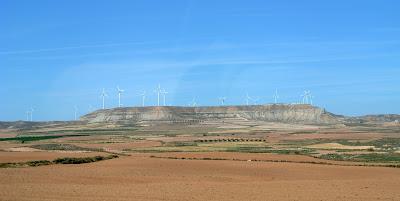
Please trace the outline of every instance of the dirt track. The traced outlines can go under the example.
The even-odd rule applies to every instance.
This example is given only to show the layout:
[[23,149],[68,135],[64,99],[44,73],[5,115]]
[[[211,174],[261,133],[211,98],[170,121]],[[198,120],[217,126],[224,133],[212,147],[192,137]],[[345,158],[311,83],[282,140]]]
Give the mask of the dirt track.
[[309,201],[318,200],[400,200],[400,169],[388,168],[356,167],[329,166],[325,165],[284,163],[225,161],[174,160],[151,158],[138,155],[95,163],[79,165],[55,165],[31,168],[0,169],[0,200],[126,200],[241,200],[305,200]]

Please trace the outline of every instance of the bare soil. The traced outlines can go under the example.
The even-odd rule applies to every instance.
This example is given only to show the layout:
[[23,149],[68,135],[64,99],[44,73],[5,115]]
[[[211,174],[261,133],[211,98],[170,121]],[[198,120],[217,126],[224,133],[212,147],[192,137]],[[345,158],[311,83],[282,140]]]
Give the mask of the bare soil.
[[[0,141],[0,163],[21,162],[36,160],[52,160],[62,157],[86,157],[110,154],[94,152],[89,153],[36,150],[28,147],[33,145],[46,144],[68,144],[88,148],[97,148],[124,155],[116,159],[80,165],[52,165],[36,167],[12,168],[0,168],[0,201],[33,200],[97,201],[132,200],[171,200],[175,201],[192,200],[215,200],[222,201],[241,200],[262,201],[266,200],[281,201],[285,200],[308,201],[351,201],[400,200],[400,168],[370,167],[358,167],[362,162],[340,161],[319,159],[314,155],[294,155],[262,153],[218,152],[227,147],[233,150],[241,146],[247,148],[271,147],[271,150],[300,150],[312,148],[319,154],[337,153],[356,154],[368,153],[364,150],[354,150],[343,152],[349,149],[355,149],[359,147],[341,145],[341,140],[366,142],[386,138],[400,138],[397,130],[383,130],[377,127],[328,127],[312,125],[293,125],[280,123],[250,122],[235,120],[228,124],[224,122],[210,125],[165,125],[141,127],[115,134],[98,133],[96,125],[93,126],[94,131],[86,136],[79,136],[33,141],[23,143],[16,141]],[[257,142],[204,142],[204,140],[231,139],[262,139],[267,141]],[[71,126],[50,129],[58,134],[66,134],[65,129],[84,130],[90,127]],[[137,153],[128,149],[142,149],[151,148],[155,153]],[[2,133],[0,137],[10,137],[16,134],[9,131]],[[114,128],[118,125],[103,125],[101,129]],[[34,131],[42,136],[48,128]],[[184,150],[179,153],[163,151]]]
[[14,201],[27,200],[90,200],[96,201],[101,200],[177,200],[217,200],[222,201],[241,200],[272,200],[281,201],[285,200],[328,201],[347,200],[351,201],[400,200],[400,169],[390,168],[350,167],[304,164],[233,161],[170,160],[166,159],[150,158],[144,155],[136,155],[117,159],[88,164],[74,165],[56,165],[28,168],[0,169],[0,200]]

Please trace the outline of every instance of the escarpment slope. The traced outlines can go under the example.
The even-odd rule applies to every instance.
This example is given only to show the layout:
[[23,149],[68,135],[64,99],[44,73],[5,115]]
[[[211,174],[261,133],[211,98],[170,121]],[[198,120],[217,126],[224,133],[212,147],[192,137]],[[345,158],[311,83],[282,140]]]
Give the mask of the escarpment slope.
[[173,106],[153,107],[130,107],[99,110],[81,117],[81,120],[91,123],[112,122],[132,122],[132,123],[144,121],[165,121],[169,122],[190,121],[222,120],[226,119],[239,118],[248,120],[277,122],[296,123],[325,124],[334,124],[340,122],[340,118],[337,116],[325,111],[324,109],[308,105],[271,104],[271,105],[234,106],[202,107],[177,107]]

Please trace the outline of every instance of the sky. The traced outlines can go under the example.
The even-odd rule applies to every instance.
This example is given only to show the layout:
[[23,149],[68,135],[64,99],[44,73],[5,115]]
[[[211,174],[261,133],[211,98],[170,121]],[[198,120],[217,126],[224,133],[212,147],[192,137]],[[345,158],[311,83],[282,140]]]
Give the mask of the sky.
[[306,0],[297,1],[289,0],[274,1],[270,0],[197,0],[126,0],[105,1],[99,0],[34,0],[0,0],[0,121],[26,120],[26,110],[34,108],[33,119],[37,121],[58,120],[72,120],[74,116],[74,106],[78,107],[78,115],[83,115],[101,107],[101,92],[104,87],[108,95],[105,101],[107,108],[118,107],[117,86],[125,90],[122,96],[122,105],[127,106],[141,106],[141,92],[146,91],[146,105],[157,105],[157,95],[154,91],[159,83],[167,92],[166,99],[167,105],[187,106],[194,99],[199,106],[219,105],[218,97],[226,97],[227,105],[243,105],[247,94],[262,104],[272,103],[274,94],[277,89],[280,103],[301,103],[301,94],[306,90],[310,90],[313,96],[313,104],[334,113],[353,116],[369,114],[400,113],[400,11],[400,0],[338,0],[334,1]]

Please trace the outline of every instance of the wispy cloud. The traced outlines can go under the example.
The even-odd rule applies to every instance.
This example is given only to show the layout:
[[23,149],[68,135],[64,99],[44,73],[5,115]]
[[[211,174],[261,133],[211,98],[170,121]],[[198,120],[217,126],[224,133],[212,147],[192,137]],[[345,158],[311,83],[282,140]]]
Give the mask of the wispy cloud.
[[[26,54],[30,53],[53,52],[65,50],[86,49],[127,46],[146,45],[157,45],[164,44],[157,48],[149,48],[139,51],[145,53],[170,52],[206,51],[214,50],[233,49],[261,48],[266,47],[293,47],[316,46],[346,46],[350,47],[359,46],[394,45],[400,44],[399,40],[364,41],[307,41],[303,42],[295,41],[269,42],[246,43],[236,42],[205,42],[201,45],[192,44],[194,41],[183,41],[186,45],[174,45],[174,43],[178,43],[182,41],[166,41],[161,40],[157,41],[144,41],[113,43],[104,43],[83,45],[69,46],[25,50],[18,50],[0,51],[0,55],[5,55]],[[125,53],[123,52],[106,52],[104,53],[99,53],[99,55]],[[95,53],[90,55],[96,55]]]
[[145,45],[161,43],[166,41],[152,41],[150,42],[134,42],[114,43],[106,43],[100,44],[86,45],[72,46],[68,46],[52,48],[35,49],[27,50],[4,51],[0,51],[0,55],[4,55],[21,54],[32,53],[51,52],[63,50],[83,49],[88,48],[93,48],[112,47],[122,46],[137,45]]
[[[13,60],[52,60],[82,58],[88,58],[95,59],[102,56],[103,61],[105,56],[112,58],[113,60],[118,59],[124,60],[124,57],[139,56],[151,57],[151,60],[161,60],[166,57],[179,59],[181,55],[185,55],[186,53],[197,54],[190,65],[229,65],[250,64],[254,65],[261,64],[280,64],[303,63],[309,63],[329,61],[352,60],[356,60],[389,57],[398,57],[400,53],[395,52],[387,53],[364,51],[366,46],[371,47],[390,44],[400,44],[400,41],[389,41],[324,41],[308,42],[252,43],[212,42],[201,44],[194,44],[174,45],[166,43],[161,45],[162,41],[146,42],[119,43],[77,46],[54,48],[23,51],[16,51],[0,52],[0,55],[20,54],[24,54],[23,56],[7,58]],[[125,50],[108,51],[107,49],[102,49],[103,53],[98,50],[84,53],[54,54],[40,56],[26,55],[23,53],[48,52],[60,50],[92,48],[120,46],[125,45],[144,45],[140,48],[136,48]],[[310,51],[298,52],[296,49],[309,47]],[[160,47],[150,47],[145,45],[153,45],[154,44]],[[264,49],[268,53],[261,53]],[[348,50],[345,52],[341,51],[344,49]],[[275,47],[277,51],[273,51]],[[219,58],[214,60],[211,58]]]

